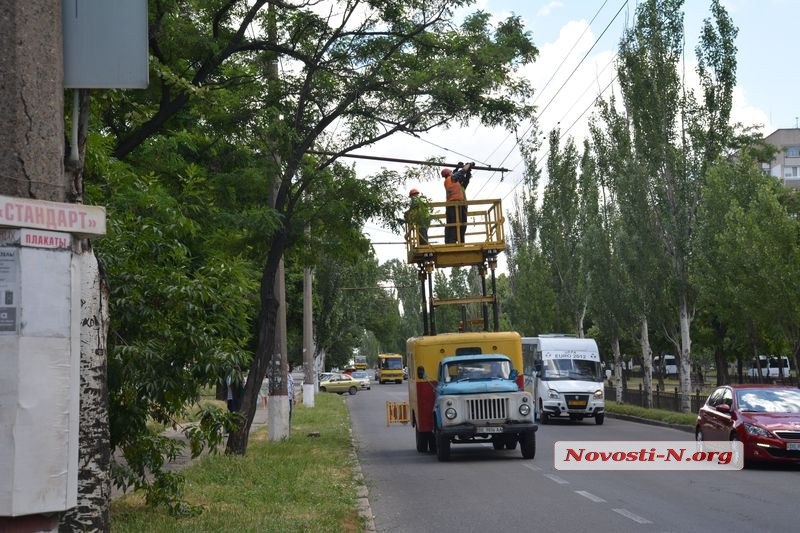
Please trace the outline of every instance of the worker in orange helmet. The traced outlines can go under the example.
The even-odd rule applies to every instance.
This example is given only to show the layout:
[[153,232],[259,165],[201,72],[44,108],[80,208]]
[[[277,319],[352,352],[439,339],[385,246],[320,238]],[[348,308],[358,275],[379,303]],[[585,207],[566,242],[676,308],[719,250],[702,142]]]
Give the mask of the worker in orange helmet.
[[446,193],[446,201],[450,205],[446,205],[446,216],[445,243],[464,242],[466,230],[467,213],[466,196],[465,191],[471,178],[471,171],[475,164],[471,162],[466,164],[458,163],[455,173],[448,168],[443,168],[440,173],[444,179],[444,185]]

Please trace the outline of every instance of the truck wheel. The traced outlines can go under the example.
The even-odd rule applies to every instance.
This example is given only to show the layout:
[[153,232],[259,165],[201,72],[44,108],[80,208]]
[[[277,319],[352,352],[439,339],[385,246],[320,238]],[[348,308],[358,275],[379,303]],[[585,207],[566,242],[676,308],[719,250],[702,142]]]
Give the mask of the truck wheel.
[[522,434],[519,439],[522,456],[525,459],[533,459],[535,455],[536,449],[535,432],[528,432]]
[[507,450],[512,450],[516,449],[517,443],[517,439],[510,437],[507,441],[505,446]]
[[451,444],[449,438],[445,436],[440,432],[435,432],[436,442],[436,449],[437,457],[440,462],[444,462],[449,460],[450,456],[450,446]]
[[416,448],[418,452],[423,453],[428,452],[428,434],[418,431],[420,430],[415,430],[416,444]]
[[492,443],[494,450],[503,450],[506,444],[505,440],[501,440],[498,436],[492,442]]
[[602,425],[604,421],[604,413],[600,413],[602,414],[596,414],[595,417],[595,421],[596,425]]
[[435,453],[436,453],[437,450],[436,441],[435,435],[431,432],[430,431],[427,435],[428,448],[430,452]]

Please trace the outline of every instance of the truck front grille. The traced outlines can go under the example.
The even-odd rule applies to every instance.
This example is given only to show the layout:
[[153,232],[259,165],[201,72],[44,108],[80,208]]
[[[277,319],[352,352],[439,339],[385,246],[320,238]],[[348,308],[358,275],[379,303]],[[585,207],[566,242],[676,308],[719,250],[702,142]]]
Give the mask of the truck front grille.
[[489,398],[487,399],[481,399],[467,400],[467,405],[470,421],[482,420],[506,420],[508,413],[508,398]]

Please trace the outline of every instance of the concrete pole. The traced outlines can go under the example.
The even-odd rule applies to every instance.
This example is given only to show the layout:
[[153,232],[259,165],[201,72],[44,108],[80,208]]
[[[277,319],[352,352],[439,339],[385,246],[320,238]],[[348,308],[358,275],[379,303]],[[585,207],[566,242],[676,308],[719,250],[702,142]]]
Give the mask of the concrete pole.
[[310,268],[305,268],[304,273],[303,320],[303,359],[304,367],[303,402],[305,407],[314,407],[315,401],[314,401],[316,386],[316,373],[314,368],[313,327],[312,288],[312,272]]
[[[61,4],[48,0],[1,0],[0,5],[0,124],[0,196],[63,202],[68,200],[69,189],[64,171],[63,74]],[[58,531],[59,516],[53,509],[64,510],[75,505],[75,493],[44,479],[25,483],[34,490],[39,483],[39,498],[17,503],[8,491],[0,495],[0,531],[30,532]],[[67,436],[51,421],[75,415],[66,404],[52,418],[40,417],[41,410],[29,409],[28,400],[11,400],[10,392],[25,385],[19,375],[17,362],[31,359],[27,355],[8,346],[18,335],[6,335],[4,348],[0,349],[3,363],[0,367],[0,381],[4,383],[0,405],[2,420],[9,421],[19,417],[15,414],[20,405],[28,417],[23,424],[38,432],[38,442],[59,442],[62,449],[67,449]],[[18,440],[16,446],[3,445],[0,455],[0,471],[12,477],[21,473],[13,473],[20,456],[32,452],[25,448],[24,440]],[[20,424],[10,427],[4,426],[2,431],[16,434]],[[76,476],[70,486],[77,486],[77,469],[66,476]],[[39,456],[38,463],[43,464],[52,458]],[[24,492],[20,491],[16,499],[25,499]],[[73,458],[77,467],[77,447]],[[72,372],[67,366],[61,372]],[[13,512],[4,510],[13,507]]]
[[[288,438],[290,430],[290,401],[287,384],[288,374],[288,361],[284,259],[281,257],[275,281],[274,291],[279,301],[277,313],[277,320],[270,372],[270,396],[267,416],[269,440],[274,442]],[[275,208],[281,185],[281,169],[280,158],[276,156],[276,173],[271,194],[271,205]],[[268,25],[267,29],[269,42],[277,41],[277,31],[274,7],[271,3],[268,9]],[[269,80],[277,80],[279,76],[277,56],[268,61],[266,75]],[[275,102],[278,95],[272,94],[267,94],[268,99]],[[275,83],[269,85],[269,91],[274,90]]]

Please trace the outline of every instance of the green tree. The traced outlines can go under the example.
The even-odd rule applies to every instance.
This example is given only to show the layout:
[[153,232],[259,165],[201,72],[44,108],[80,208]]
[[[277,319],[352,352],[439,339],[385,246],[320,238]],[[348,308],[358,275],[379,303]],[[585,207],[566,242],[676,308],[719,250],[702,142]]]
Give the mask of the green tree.
[[724,9],[717,0],[711,3],[712,19],[705,19],[701,32],[701,41],[696,50],[698,60],[697,73],[701,81],[702,97],[700,103],[686,90],[679,66],[683,58],[683,20],[681,0],[648,0],[637,7],[636,24],[625,32],[620,44],[618,74],[626,109],[632,125],[634,152],[646,180],[643,189],[653,213],[660,241],[670,259],[672,288],[679,328],[679,364],[681,404],[684,411],[691,410],[690,392],[691,344],[690,326],[693,293],[688,274],[689,245],[704,173],[730,143],[732,134],[728,125],[736,65],[734,40],[737,32]]
[[577,188],[579,155],[571,138],[567,140],[562,150],[560,146],[561,132],[557,128],[549,134],[549,149],[547,161],[548,182],[543,195],[540,230],[541,248],[552,275],[551,285],[555,291],[557,308],[560,316],[565,317],[568,330],[582,337],[584,333],[584,322],[586,311],[585,281],[582,277],[580,250],[581,234],[578,192]]

